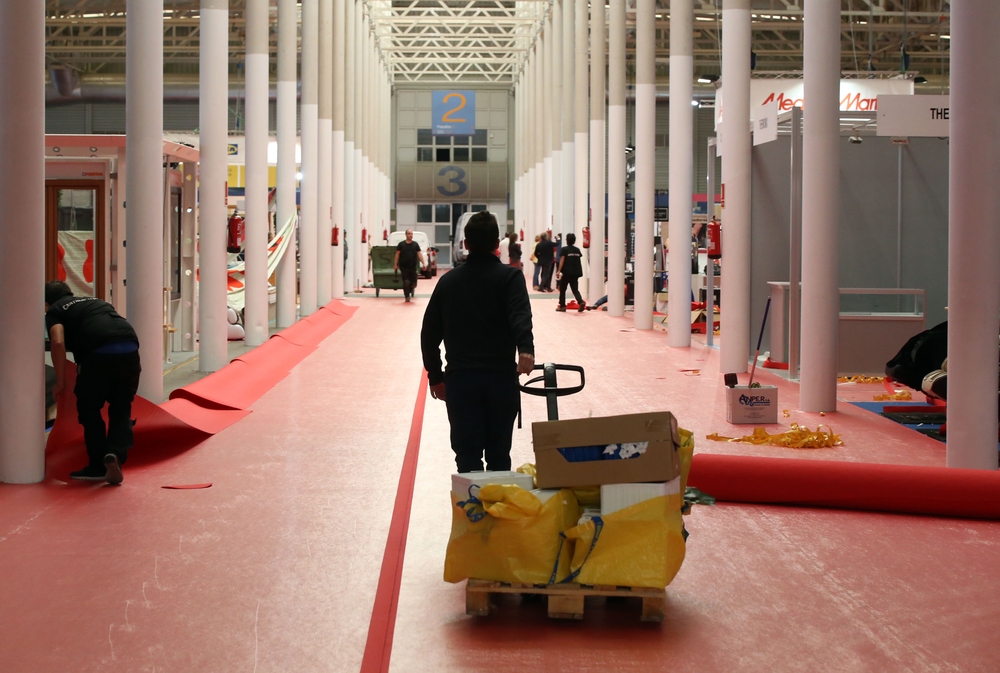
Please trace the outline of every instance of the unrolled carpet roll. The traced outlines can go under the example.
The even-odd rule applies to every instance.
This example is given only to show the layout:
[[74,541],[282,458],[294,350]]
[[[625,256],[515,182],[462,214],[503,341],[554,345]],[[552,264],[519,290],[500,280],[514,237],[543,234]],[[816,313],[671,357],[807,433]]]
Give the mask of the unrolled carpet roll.
[[698,453],[694,457],[688,483],[713,496],[719,501],[821,507],[1000,520],[1000,474],[996,471],[743,456]]

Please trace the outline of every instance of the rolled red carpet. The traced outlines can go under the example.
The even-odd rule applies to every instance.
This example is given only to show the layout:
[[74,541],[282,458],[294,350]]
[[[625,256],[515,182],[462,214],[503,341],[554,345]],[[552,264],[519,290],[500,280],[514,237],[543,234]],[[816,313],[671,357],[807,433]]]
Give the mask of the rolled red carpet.
[[707,454],[695,454],[688,483],[721,501],[865,510],[970,518],[1000,520],[1000,472],[989,471],[895,465]]

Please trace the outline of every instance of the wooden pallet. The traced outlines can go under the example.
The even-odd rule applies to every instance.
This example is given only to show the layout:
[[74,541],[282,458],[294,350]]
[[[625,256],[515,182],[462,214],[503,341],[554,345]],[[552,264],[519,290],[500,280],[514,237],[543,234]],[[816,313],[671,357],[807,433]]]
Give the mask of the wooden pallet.
[[529,594],[544,595],[548,597],[548,614],[550,618],[579,620],[583,618],[585,598],[589,596],[622,597],[640,598],[642,602],[641,621],[660,622],[664,619],[665,590],[651,588],[569,584],[547,585],[512,583],[473,579],[468,579],[466,590],[467,614],[475,616],[488,616],[497,609],[492,597],[496,594]]

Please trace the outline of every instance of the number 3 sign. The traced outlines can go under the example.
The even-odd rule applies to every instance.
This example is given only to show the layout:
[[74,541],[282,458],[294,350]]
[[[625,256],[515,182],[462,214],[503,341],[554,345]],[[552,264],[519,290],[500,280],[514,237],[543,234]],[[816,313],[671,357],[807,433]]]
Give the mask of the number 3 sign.
[[432,94],[432,130],[434,135],[472,135],[475,131],[475,112],[476,108],[475,91],[435,90]]

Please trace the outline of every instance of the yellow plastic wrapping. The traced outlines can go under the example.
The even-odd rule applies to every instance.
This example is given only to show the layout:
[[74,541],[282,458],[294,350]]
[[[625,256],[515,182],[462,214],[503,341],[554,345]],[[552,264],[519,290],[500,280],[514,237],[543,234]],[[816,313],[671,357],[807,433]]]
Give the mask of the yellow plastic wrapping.
[[693,432],[680,428],[678,432],[681,442],[678,448],[678,452],[681,470],[681,480],[680,491],[682,498],[687,486],[687,482],[692,462],[695,445]]
[[685,554],[685,543],[682,531],[681,494],[653,498],[603,517],[580,524],[564,533],[571,554],[570,569],[573,574],[571,581],[581,584],[663,588],[670,583],[682,565]]
[[[572,490],[564,489],[543,504],[533,493],[513,485],[486,485],[476,494],[480,503],[461,501],[452,494],[453,524],[445,561],[444,579],[450,583],[472,578],[508,582],[543,584],[560,581],[568,575],[568,549],[562,549],[560,533],[575,524],[582,513]],[[563,561],[555,563],[560,555]]]

